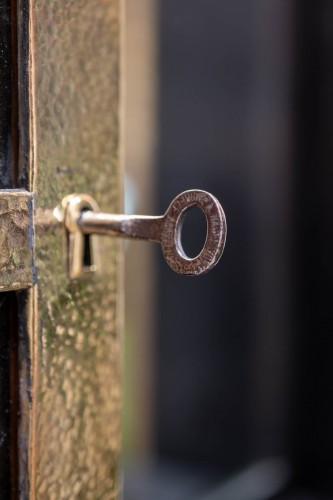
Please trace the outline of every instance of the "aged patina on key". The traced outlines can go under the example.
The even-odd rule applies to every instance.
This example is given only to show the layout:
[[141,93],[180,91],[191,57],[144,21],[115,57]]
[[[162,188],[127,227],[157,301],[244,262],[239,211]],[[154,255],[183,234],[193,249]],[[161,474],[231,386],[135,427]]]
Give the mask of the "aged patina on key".
[[[64,220],[69,237],[69,273],[71,278],[78,278],[84,271],[83,256],[85,241],[85,235],[106,235],[145,240],[160,243],[165,260],[172,269],[179,274],[196,276],[206,273],[216,265],[222,255],[225,243],[227,230],[225,214],[219,201],[211,194],[202,190],[188,190],[178,195],[171,203],[164,215],[160,216],[137,216],[100,213],[96,201],[87,194],[74,194],[67,197],[63,200]],[[200,253],[194,259],[187,256],[183,248],[181,240],[181,233],[186,213],[190,208],[195,206],[200,208],[206,216],[207,228],[206,241]],[[94,256],[88,270],[95,270],[96,266],[97,252],[96,243],[91,242],[90,254]]]

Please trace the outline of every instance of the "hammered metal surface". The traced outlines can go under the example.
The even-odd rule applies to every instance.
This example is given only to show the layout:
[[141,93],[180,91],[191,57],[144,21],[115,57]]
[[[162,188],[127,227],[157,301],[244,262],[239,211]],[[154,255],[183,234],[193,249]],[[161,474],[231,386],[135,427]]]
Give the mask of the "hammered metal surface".
[[33,285],[34,275],[33,257],[32,204],[32,195],[28,192],[13,190],[2,190],[0,193],[0,246],[1,250],[0,257],[0,292],[25,288]]
[[[121,291],[118,286],[121,276],[121,254],[119,243],[106,238],[100,241],[101,267],[103,272],[71,283],[66,275],[65,236],[62,232],[49,231],[37,239],[36,258],[38,282],[28,293],[28,326],[30,361],[21,360],[22,373],[31,373],[31,386],[22,389],[20,436],[21,496],[40,499],[118,499],[118,464],[120,448],[120,341],[118,326],[121,321]],[[20,179],[24,186],[35,192],[39,210],[54,208],[66,194],[83,191],[93,196],[104,211],[120,212],[120,175],[118,162],[119,0],[55,0],[31,0],[28,9],[21,9],[21,37],[25,26],[29,26],[29,49],[21,51],[21,63],[27,53],[29,91],[28,100],[29,138],[21,141],[21,147],[30,147],[22,156]],[[21,70],[21,82],[26,77]]]

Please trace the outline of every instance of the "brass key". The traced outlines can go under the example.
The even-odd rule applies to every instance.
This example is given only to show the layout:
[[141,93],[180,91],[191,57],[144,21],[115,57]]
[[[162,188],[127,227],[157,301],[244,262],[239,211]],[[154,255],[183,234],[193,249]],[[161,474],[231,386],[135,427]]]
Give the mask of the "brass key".
[[[100,213],[96,201],[87,194],[76,194],[66,197],[63,202],[65,226],[69,236],[69,269],[70,277],[77,278],[83,271],[83,255],[85,240],[85,235],[106,235],[157,242],[161,244],[164,257],[169,266],[177,273],[185,275],[198,275],[206,273],[216,265],[222,255],[225,243],[227,230],[225,214],[218,200],[210,193],[200,190],[188,190],[178,195],[171,203],[164,215],[160,216],[137,216]],[[200,208],[205,215],[207,224],[207,231],[205,244],[199,254],[193,258],[188,257],[183,248],[181,240],[181,233],[186,213],[190,208],[195,206]],[[95,265],[91,264],[88,270],[94,270]],[[90,250],[93,255],[94,251],[93,245]]]

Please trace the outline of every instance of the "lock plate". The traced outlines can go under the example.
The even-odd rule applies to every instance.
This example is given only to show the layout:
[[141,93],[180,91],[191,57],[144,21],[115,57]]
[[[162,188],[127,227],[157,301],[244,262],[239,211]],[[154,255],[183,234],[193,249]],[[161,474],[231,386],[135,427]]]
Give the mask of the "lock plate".
[[35,281],[34,250],[33,209],[33,194],[22,190],[0,190],[0,291],[9,291],[21,289],[29,287],[33,285]]

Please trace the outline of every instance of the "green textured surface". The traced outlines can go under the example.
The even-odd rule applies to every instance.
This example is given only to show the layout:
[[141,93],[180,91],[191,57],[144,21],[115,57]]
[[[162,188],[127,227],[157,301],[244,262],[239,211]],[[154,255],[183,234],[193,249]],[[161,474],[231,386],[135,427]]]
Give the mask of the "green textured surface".
[[[22,389],[20,435],[21,454],[21,491],[32,498],[45,499],[73,499],[118,498],[118,462],[120,450],[120,341],[118,327],[122,322],[121,291],[118,287],[121,276],[121,252],[118,242],[101,238],[101,272],[72,283],[67,277],[65,234],[61,231],[49,231],[37,239],[36,256],[38,283],[28,294],[27,319],[29,342],[29,360],[21,359],[21,374],[29,382]],[[76,192],[88,193],[96,199],[103,211],[116,212],[121,211],[120,198],[121,175],[118,160],[119,17],[118,0],[96,2],[92,0],[31,1],[29,9],[21,9],[21,38],[25,28],[29,29],[29,50],[21,43],[21,83],[29,82],[28,110],[21,110],[21,122],[30,132],[21,138],[21,184],[36,193],[36,204],[39,210],[52,209],[67,195]],[[25,73],[23,59],[30,54]],[[29,28],[26,21],[29,13]]]

